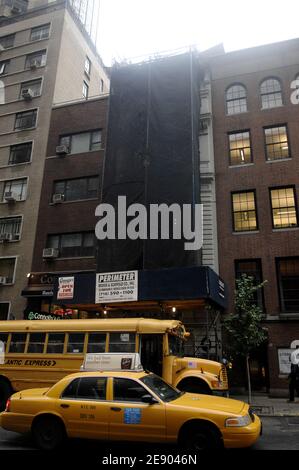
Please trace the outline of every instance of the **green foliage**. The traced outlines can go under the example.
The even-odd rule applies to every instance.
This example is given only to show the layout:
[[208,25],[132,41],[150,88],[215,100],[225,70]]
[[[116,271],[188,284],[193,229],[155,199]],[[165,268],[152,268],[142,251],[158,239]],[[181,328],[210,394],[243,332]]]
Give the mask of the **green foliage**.
[[235,301],[235,312],[228,315],[224,320],[224,328],[227,334],[227,351],[233,356],[249,356],[251,352],[262,344],[266,340],[266,335],[261,326],[262,312],[261,308],[256,305],[254,295],[257,291],[263,287],[264,283],[256,285],[253,277],[243,274],[240,278],[236,280]]

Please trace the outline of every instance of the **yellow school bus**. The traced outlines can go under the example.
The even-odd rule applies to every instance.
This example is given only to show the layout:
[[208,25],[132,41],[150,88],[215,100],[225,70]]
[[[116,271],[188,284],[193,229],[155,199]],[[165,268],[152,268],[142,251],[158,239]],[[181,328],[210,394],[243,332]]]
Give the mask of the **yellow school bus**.
[[139,353],[144,368],[161,376],[167,381],[183,391],[223,395],[227,393],[228,387],[227,374],[225,366],[217,362],[199,358],[184,357],[183,351],[184,343],[189,335],[181,321],[137,318],[133,319],[123,318],[119,319],[61,320],[19,321],[0,321],[0,342],[4,343],[4,353],[0,365],[0,409],[4,409],[6,401],[12,392],[30,388],[49,387],[67,375],[80,370],[86,353],[121,352],[128,353]]

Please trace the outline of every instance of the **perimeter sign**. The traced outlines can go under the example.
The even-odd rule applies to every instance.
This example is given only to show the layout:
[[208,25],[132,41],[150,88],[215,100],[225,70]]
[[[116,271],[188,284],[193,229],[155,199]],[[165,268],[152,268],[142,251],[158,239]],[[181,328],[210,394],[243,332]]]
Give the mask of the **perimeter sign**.
[[97,274],[96,279],[96,296],[95,303],[106,303],[115,302],[134,301],[138,300],[138,270],[134,271],[129,271],[115,272],[101,273]]

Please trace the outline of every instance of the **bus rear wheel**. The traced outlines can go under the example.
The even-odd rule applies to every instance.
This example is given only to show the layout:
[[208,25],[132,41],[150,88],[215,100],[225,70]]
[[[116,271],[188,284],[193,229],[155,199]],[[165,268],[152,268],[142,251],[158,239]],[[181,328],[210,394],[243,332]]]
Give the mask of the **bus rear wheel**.
[[10,384],[7,380],[0,378],[0,412],[5,410],[7,400],[11,395],[13,392],[12,388]]
[[32,433],[34,441],[39,449],[47,451],[51,451],[56,449],[60,447],[63,442],[65,438],[65,430],[63,425],[57,418],[50,416],[46,416],[44,417],[40,417],[33,423],[32,428]]

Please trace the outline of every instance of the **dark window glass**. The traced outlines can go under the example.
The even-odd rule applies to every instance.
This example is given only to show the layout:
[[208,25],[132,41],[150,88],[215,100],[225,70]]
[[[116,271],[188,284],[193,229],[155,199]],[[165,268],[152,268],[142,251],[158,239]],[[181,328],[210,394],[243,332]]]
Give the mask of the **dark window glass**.
[[299,312],[299,257],[295,257],[293,258],[283,258],[278,260],[278,278],[280,291],[281,307],[284,312]]
[[84,98],[87,99],[88,99],[89,93],[89,87],[88,85],[84,80],[83,84],[82,93]]
[[31,158],[32,146],[32,142],[28,142],[28,143],[13,145],[10,147],[10,152],[8,164],[11,165],[29,162]]
[[0,258],[0,269],[1,277],[4,277],[5,281],[5,284],[12,284],[14,280],[14,275],[16,259],[15,257],[11,258]]
[[99,179],[96,175],[96,177],[92,177],[76,179],[60,181],[54,183],[54,194],[64,194],[64,201],[73,201],[78,200],[96,198],[98,195]]
[[146,389],[137,382],[133,380],[120,378],[114,378],[113,383],[113,398],[115,401],[136,402],[142,402],[142,396],[149,393]]
[[239,165],[249,163],[252,161],[251,149],[250,136],[250,131],[244,131],[242,132],[238,132],[229,134],[229,141],[230,163],[232,165]]
[[246,231],[257,230],[257,218],[256,211],[255,194],[254,191],[250,192],[232,193],[233,215],[234,231],[238,232],[242,231]]
[[92,377],[87,377],[85,378],[81,378],[80,381],[77,392],[77,398],[83,400],[85,399],[90,400],[106,400],[106,378]]
[[84,348],[84,342],[85,334],[83,333],[70,333],[69,336],[67,348],[67,352],[70,353],[77,354],[82,353]]
[[101,149],[101,143],[102,133],[100,129],[98,130],[76,134],[61,136],[59,142],[60,145],[67,145],[70,154],[86,153],[90,151],[95,151]]
[[124,332],[122,333],[110,333],[109,346],[109,352],[135,352],[135,333],[128,333]]
[[105,351],[106,338],[106,334],[96,333],[89,333],[88,340],[88,344],[87,353],[104,353]]
[[14,46],[15,34],[11,34],[13,35],[8,35],[0,38],[0,45],[5,49],[9,48]]
[[43,353],[46,335],[45,333],[31,333],[29,338],[29,342],[27,352],[30,353]]
[[262,108],[265,109],[281,106],[283,105],[282,96],[281,85],[279,80],[274,78],[270,78],[263,81],[260,87],[261,98],[262,104]]
[[[4,343],[5,347],[5,349],[7,344],[8,338],[8,333],[0,333],[0,341],[2,341]],[[7,319],[7,315],[6,318],[1,318],[1,317],[0,315],[0,319],[5,320]],[[0,307],[1,309],[1,305],[0,303]]]
[[95,237],[94,232],[84,232],[82,233],[77,233],[57,235],[52,235],[48,236],[47,245],[48,248],[55,248],[59,249],[59,256],[67,258],[68,257],[85,257],[94,256],[95,242]]
[[37,112],[37,110],[33,110],[31,111],[18,113],[16,114],[15,129],[24,129],[31,128],[36,126]]
[[26,341],[26,338],[27,334],[25,333],[13,333],[11,336],[11,338],[9,350],[10,353],[24,353]]
[[286,188],[272,189],[270,191],[272,213],[273,228],[286,228],[297,227],[297,215],[295,197],[295,190],[291,187]]
[[243,85],[239,84],[235,84],[228,88],[226,92],[226,98],[227,114],[232,115],[230,114],[235,114],[242,113],[247,111],[247,94],[246,89]]
[[6,61],[4,61],[0,62],[0,75],[2,75],[8,73],[8,68],[10,61],[8,60]]
[[45,351],[49,354],[62,354],[63,352],[64,345],[65,335],[64,333],[49,333],[48,338],[47,350]]
[[290,158],[290,152],[288,140],[287,126],[284,126],[265,128],[264,131],[266,150],[266,159],[271,161],[273,160],[277,160],[286,158]]
[[77,391],[80,379],[78,378],[69,383],[65,390],[63,392],[61,396],[61,398],[69,398],[73,399],[77,397]]
[[32,27],[31,34],[31,41],[35,41],[45,39],[49,37],[50,24],[48,24],[41,26],[33,28]]
[[[4,234],[8,234],[11,235],[11,239],[12,241],[16,241],[20,239],[21,227],[22,222],[22,218],[20,215],[19,217],[15,217],[1,218],[0,221],[0,235],[4,236]],[[0,306],[1,308],[1,303]]]
[[[261,260],[259,259],[254,259],[250,260],[235,260],[235,270],[236,278],[241,278],[242,274],[246,274],[248,276],[253,277],[255,285],[261,284],[263,282]],[[264,310],[264,301],[263,288],[255,292],[253,298],[254,303]]]
[[91,62],[89,58],[87,57],[86,56],[85,63],[85,72],[89,75],[90,75],[91,69]]

